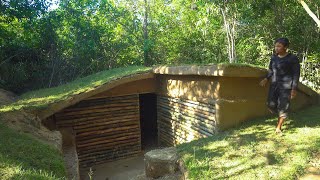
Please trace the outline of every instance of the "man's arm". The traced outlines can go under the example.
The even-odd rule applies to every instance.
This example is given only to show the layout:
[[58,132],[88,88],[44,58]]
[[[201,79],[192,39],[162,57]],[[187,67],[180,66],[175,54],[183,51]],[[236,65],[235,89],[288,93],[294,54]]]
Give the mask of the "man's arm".
[[273,73],[272,67],[273,59],[272,57],[269,64],[268,72],[266,76],[264,78],[259,84],[260,84],[260,86],[264,87],[267,83],[270,78],[272,77]]
[[271,58],[270,61],[267,75],[264,77],[269,80],[273,75],[272,62],[273,64],[273,58]]

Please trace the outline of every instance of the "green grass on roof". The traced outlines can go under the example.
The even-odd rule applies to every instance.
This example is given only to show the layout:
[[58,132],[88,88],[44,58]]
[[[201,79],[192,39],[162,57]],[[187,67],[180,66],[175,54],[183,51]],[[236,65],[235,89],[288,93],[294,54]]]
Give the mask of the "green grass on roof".
[[114,79],[117,79],[129,75],[144,72],[151,70],[151,67],[135,66],[128,66],[130,67],[118,68],[104,71],[82,78],[76,80],[67,84],[62,85],[57,87],[50,88],[33,91],[22,94],[19,100],[14,103],[4,106],[0,107],[0,112],[6,112],[15,110],[26,109],[30,110],[35,109],[39,109],[44,108],[53,103],[60,101],[65,100],[74,95],[90,91]]
[[279,136],[274,133],[277,120],[276,118],[264,118],[255,120],[245,123],[240,127],[226,131],[213,137],[197,140],[190,143],[179,145],[178,148],[189,172],[189,177],[196,180],[201,179],[207,180],[224,179],[295,179],[304,173],[306,167],[312,163],[316,168],[320,168],[319,159],[313,159],[314,155],[319,157],[320,149],[320,106],[315,106],[300,112],[292,114],[289,119],[285,122],[284,129],[284,136]]
[[[57,87],[42,89],[25,93],[21,95],[20,99],[14,103],[0,107],[0,112],[7,112],[15,110],[25,109],[30,110],[46,108],[51,104],[60,101],[65,100],[74,95],[90,91],[114,79],[120,78],[132,74],[139,73],[149,71],[153,68],[150,67],[136,66],[128,66],[130,67],[117,68],[100,72],[83,78],[78,79],[72,82]],[[237,64],[223,63],[217,64],[220,67],[239,67],[239,66],[260,67],[256,66],[247,64]],[[209,66],[215,64],[179,64],[181,65],[190,66],[190,65]],[[177,66],[175,65],[166,65],[169,66]]]

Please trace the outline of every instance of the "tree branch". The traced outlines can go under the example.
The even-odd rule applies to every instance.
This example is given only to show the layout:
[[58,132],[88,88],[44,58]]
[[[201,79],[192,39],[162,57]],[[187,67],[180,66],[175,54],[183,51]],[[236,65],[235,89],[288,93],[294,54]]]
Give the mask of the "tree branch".
[[299,0],[299,1],[303,7],[309,15],[317,24],[320,29],[320,21],[316,15],[310,10],[308,6],[304,1],[305,0]]

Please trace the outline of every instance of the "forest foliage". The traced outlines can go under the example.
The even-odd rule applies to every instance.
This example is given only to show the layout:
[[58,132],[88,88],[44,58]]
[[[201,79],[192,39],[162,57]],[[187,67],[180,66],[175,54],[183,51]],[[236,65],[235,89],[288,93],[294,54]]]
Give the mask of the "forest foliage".
[[[273,0],[267,1],[245,0],[120,0],[62,0],[58,1],[36,0],[0,0],[0,87],[18,93],[41,88],[54,87],[97,72],[114,68],[139,65],[150,66],[161,64],[190,64],[229,63],[244,63],[267,67],[270,57],[273,52],[274,39],[287,36],[290,40],[290,51],[298,55],[302,68],[301,81],[315,89],[320,90],[319,70],[320,66],[320,30],[315,22],[308,14],[297,0]],[[311,10],[318,18],[320,10],[320,0],[305,0]],[[57,8],[52,8],[55,2]]]

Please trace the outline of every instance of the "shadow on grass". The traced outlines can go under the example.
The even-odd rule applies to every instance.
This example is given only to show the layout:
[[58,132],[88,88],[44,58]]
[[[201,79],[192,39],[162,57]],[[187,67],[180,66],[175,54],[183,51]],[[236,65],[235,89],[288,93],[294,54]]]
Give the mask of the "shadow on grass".
[[289,118],[288,127],[291,128],[311,127],[315,127],[320,126],[320,110],[319,106],[314,106],[309,108],[301,110],[302,111],[292,113],[292,114]]
[[262,118],[243,123],[240,126],[218,134],[212,137],[201,139],[184,144],[178,146],[178,150],[182,156],[189,171],[190,179],[199,179],[200,177],[204,179],[249,178],[265,178],[270,179],[285,178],[293,179],[302,174],[304,169],[314,152],[319,153],[320,145],[320,106],[316,106],[292,114],[286,122],[285,127],[284,136],[279,136],[274,133],[275,127],[277,122],[277,118]]

